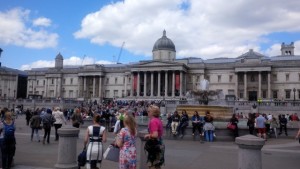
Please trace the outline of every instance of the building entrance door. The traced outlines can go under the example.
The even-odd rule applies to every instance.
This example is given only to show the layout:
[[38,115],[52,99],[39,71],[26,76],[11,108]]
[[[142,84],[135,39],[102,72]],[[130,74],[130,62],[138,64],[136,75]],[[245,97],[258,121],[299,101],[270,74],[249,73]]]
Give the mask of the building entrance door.
[[249,101],[257,101],[257,91],[249,91],[248,96],[249,94]]

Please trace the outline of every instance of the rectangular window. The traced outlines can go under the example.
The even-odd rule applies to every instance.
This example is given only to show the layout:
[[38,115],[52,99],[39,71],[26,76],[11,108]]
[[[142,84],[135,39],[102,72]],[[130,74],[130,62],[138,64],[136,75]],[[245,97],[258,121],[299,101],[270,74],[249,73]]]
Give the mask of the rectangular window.
[[54,79],[52,77],[51,82],[52,86],[54,83]]
[[117,84],[118,79],[116,77],[115,80],[115,84]]
[[74,96],[74,92],[75,91],[71,90],[69,92],[69,98],[73,98]]
[[276,99],[278,98],[278,94],[277,96],[278,91],[273,91],[273,98]]
[[39,80],[37,80],[36,83],[37,87],[39,84]]
[[218,82],[221,82],[221,75],[218,75]]
[[118,97],[118,90],[114,90],[114,97]]
[[44,79],[43,81],[43,85],[45,85],[46,81]]
[[298,81],[300,81],[300,72],[298,75]]
[[289,81],[289,74],[286,74],[286,81]]
[[105,96],[106,98],[110,97],[110,91],[109,90],[105,90]]
[[126,75],[123,79],[123,84],[125,84]]
[[233,80],[233,76],[231,75],[229,75],[229,82],[232,82]]
[[109,78],[106,78],[106,84],[109,84]]
[[128,83],[131,83],[131,77],[128,78]]
[[70,84],[73,84],[73,78],[70,79]]
[[286,99],[290,99],[291,97],[291,90],[285,90]]
[[63,84],[66,84],[66,79],[64,77],[63,82]]
[[300,90],[296,90],[298,91],[298,99],[300,99]]
[[206,76],[206,80],[210,81],[210,76]]
[[277,81],[277,74],[273,74],[272,77],[273,81]]

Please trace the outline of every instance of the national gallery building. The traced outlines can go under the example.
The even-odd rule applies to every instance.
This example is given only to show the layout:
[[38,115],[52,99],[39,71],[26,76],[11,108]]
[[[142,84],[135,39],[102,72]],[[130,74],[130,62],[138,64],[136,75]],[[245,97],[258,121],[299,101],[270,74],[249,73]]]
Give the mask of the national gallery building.
[[294,54],[294,43],[281,45],[281,55],[269,57],[256,52],[251,49],[242,55],[235,58],[219,58],[204,60],[200,58],[190,58],[176,59],[176,49],[174,43],[166,35],[166,31],[163,31],[163,35],[154,43],[152,60],[139,61],[135,63],[103,65],[97,64],[78,66],[63,67],[63,56],[59,53],[55,59],[55,67],[51,68],[39,68],[28,70],[27,95],[40,95],[44,98],[55,98],[86,99],[97,100],[119,98],[144,100],[159,99],[174,100],[184,98],[187,92],[199,89],[200,82],[203,78],[209,81],[209,90],[222,91],[224,97],[227,95],[233,95],[240,100],[274,99],[285,100],[299,100],[300,84],[300,56]]

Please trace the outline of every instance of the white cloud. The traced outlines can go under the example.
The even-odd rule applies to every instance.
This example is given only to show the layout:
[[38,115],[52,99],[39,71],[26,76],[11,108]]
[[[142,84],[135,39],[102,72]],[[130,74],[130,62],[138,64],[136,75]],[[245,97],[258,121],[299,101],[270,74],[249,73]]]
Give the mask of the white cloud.
[[[101,60],[95,60],[94,58],[90,57],[83,57],[83,58],[75,56],[70,56],[72,57],[66,58],[64,60],[64,65],[71,66],[81,65],[98,64],[113,64],[113,62]],[[33,68],[37,68],[54,67],[55,65],[55,61],[40,60],[29,64],[22,65],[20,69],[23,70],[29,70]]]
[[[287,0],[283,3],[279,0],[248,1],[236,0],[231,1],[217,0],[170,0],[166,1],[158,0],[126,0],[123,2],[113,3],[102,8],[98,11],[87,15],[81,22],[81,29],[74,33],[75,38],[87,38],[93,43],[101,45],[108,43],[118,47],[125,41],[127,50],[136,54],[144,54],[150,56],[155,42],[162,34],[163,29],[166,29],[167,35],[174,43],[176,47],[178,57],[188,57],[192,56],[205,58],[224,57],[236,57],[246,52],[251,48],[255,49],[264,54],[273,50],[272,48],[266,51],[260,51],[260,43],[264,43],[266,35],[276,32],[300,32],[300,27],[299,23],[300,13],[299,9],[300,1]],[[273,42],[271,39],[266,41]],[[275,44],[279,41],[274,41]]]
[[[34,29],[28,26],[30,22],[28,18],[29,18],[30,12],[29,10],[24,10],[19,8],[15,8],[5,12],[0,12],[0,33],[1,31],[0,38],[0,43],[8,45],[12,45],[21,46],[28,48],[32,48],[39,49],[51,47],[56,47],[58,42],[58,34],[49,32],[43,29],[39,30]],[[38,22],[41,25],[35,24],[35,26],[42,26],[42,22]],[[47,24],[45,21],[43,26],[46,26]]]
[[51,25],[51,20],[47,18],[43,17],[39,17],[41,18],[38,18],[34,20],[33,21],[33,25],[36,26],[42,26],[47,27]]

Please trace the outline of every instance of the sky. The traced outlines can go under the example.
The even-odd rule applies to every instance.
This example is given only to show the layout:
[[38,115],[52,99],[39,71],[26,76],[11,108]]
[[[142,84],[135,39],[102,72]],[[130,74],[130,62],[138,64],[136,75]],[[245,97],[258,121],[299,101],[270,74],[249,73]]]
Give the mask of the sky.
[[177,58],[197,57],[204,59],[210,59],[224,57],[235,58],[252,49],[267,56],[271,57],[280,55],[281,43],[289,44],[294,41],[295,47],[295,55],[300,55],[300,1],[290,0],[253,0],[249,1],[237,0],[226,1],[220,0],[87,0],[1,0],[0,11],[0,47],[3,51],[0,58],[3,66],[23,70],[29,70],[33,68],[48,67],[53,67],[56,55],[60,53],[64,58],[64,65],[111,64],[118,62],[126,64],[143,60],[151,60],[153,45],[162,35],[162,31],[166,29],[167,37],[171,39],[175,45]]

